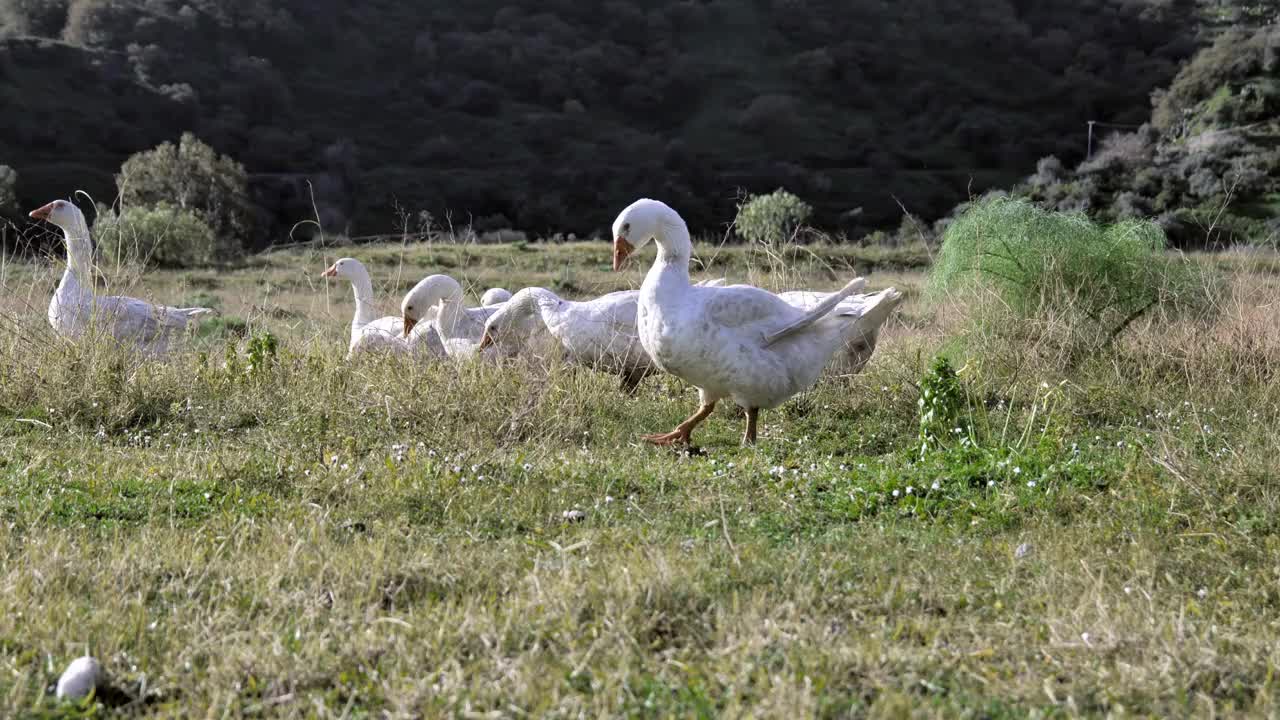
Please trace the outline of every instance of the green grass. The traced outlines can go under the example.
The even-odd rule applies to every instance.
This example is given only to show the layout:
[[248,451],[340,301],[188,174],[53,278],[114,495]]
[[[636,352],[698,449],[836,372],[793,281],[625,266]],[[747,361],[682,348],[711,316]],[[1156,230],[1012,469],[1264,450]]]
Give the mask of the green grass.
[[[1277,711],[1277,632],[1280,501],[1271,485],[1279,468],[1276,301],[1280,287],[1272,274],[1241,263],[1213,318],[1134,326],[1110,349],[1063,373],[1016,361],[1023,349],[994,347],[959,368],[956,428],[920,454],[919,383],[963,320],[964,305],[927,305],[919,298],[920,272],[884,271],[868,276],[874,288],[893,282],[909,292],[866,371],[852,378],[833,378],[763,417],[760,446],[739,448],[742,418],[723,407],[694,435],[700,451],[684,454],[641,445],[636,435],[668,429],[694,409],[696,395],[675,378],[649,378],[634,399],[619,394],[614,378],[562,365],[417,365],[393,358],[343,363],[351,292],[314,278],[338,253],[291,250],[260,256],[238,270],[148,273],[137,286],[158,297],[210,296],[251,335],[271,331],[280,344],[250,365],[247,338],[214,325],[168,363],[137,363],[101,343],[72,348],[48,338],[42,312],[54,271],[38,265],[5,265],[0,388],[0,716],[312,716],[942,717],[1270,715]],[[446,268],[475,293],[490,285],[548,284],[569,274],[582,295],[636,285],[647,259],[620,277],[609,273],[606,245],[342,248],[367,263],[387,301],[425,274]],[[707,273],[792,287],[835,287],[852,267],[897,267],[872,250],[822,248],[783,277],[766,276],[741,248],[723,251]],[[89,650],[102,661],[120,690],[145,694],[135,707],[59,705],[44,692],[68,661]]]

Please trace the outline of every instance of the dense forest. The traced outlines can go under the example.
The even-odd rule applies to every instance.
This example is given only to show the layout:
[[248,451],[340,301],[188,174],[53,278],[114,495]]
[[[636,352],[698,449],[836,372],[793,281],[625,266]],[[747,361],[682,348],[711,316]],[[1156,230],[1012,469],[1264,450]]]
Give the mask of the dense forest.
[[311,188],[327,229],[355,234],[389,230],[421,211],[486,228],[513,227],[533,232],[599,232],[623,204],[643,194],[668,199],[700,230],[722,228],[742,194],[786,187],[815,206],[814,223],[857,236],[877,227],[897,226],[904,208],[921,217],[937,218],[976,192],[1013,185],[1049,154],[1074,167],[1086,154],[1086,120],[1138,125],[1149,121],[1152,91],[1165,86],[1206,41],[1193,0],[1075,0],[1071,2],[916,0],[605,0],[440,0],[436,2],[285,0],[0,0],[0,96],[3,100],[0,163],[17,170],[16,204],[28,207],[82,188],[102,199],[116,196],[115,174],[128,156],[189,131],[244,166],[264,225],[252,245],[277,241],[291,224],[312,214]]

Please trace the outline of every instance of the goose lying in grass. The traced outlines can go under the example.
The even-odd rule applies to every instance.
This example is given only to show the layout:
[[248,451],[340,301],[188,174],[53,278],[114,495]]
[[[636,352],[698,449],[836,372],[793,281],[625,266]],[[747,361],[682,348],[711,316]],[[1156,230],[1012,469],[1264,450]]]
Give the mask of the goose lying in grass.
[[485,306],[502,304],[511,299],[512,295],[508,290],[496,286],[485,291],[481,297],[480,302],[480,306]]
[[644,436],[654,444],[689,443],[693,428],[710,415],[718,401],[728,397],[747,411],[744,444],[756,442],[758,411],[775,407],[814,384],[834,353],[848,341],[882,324],[888,312],[872,312],[880,303],[897,301],[898,292],[891,289],[880,293],[876,306],[846,313],[838,309],[840,303],[862,287],[865,281],[858,277],[808,310],[800,310],[774,294],[752,286],[704,287],[690,285],[688,267],[693,249],[686,224],[674,210],[658,201],[641,199],[624,209],[613,224],[615,271],[638,248],[654,240],[658,247],[657,256],[640,289],[637,318],[640,342],[658,367],[689,382],[700,390],[700,409],[669,433]]
[[136,298],[119,296],[96,296],[93,291],[93,247],[88,226],[82,212],[70,201],[56,200],[30,212],[30,218],[45,220],[63,229],[67,253],[67,267],[49,305],[48,320],[58,335],[71,338],[81,337],[91,326],[107,331],[117,340],[134,346],[145,354],[158,355],[167,352],[174,336],[183,332],[192,320],[203,315],[215,313],[212,309],[199,307],[179,308],[153,304]]
[[[402,318],[393,316],[378,317],[373,298],[372,285],[368,271],[360,261],[349,257],[339,259],[323,272],[321,277],[347,279],[352,285],[355,301],[355,310],[351,327],[351,337],[347,358],[351,358],[359,353],[376,352],[408,353],[411,347],[404,337],[404,326]],[[422,350],[437,355],[443,354],[438,337],[424,336],[419,343]]]
[[423,279],[407,293],[401,304],[403,336],[412,344],[421,333],[438,332],[446,354],[452,357],[470,357],[478,353],[478,346],[483,334],[485,321],[502,306],[496,305],[468,309],[462,305],[463,291],[461,285],[447,275],[435,274]]

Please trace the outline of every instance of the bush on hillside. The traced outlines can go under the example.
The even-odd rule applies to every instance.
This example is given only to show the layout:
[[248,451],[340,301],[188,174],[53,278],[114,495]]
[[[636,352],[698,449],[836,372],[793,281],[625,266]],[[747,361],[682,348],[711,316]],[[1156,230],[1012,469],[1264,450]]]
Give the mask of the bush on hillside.
[[232,243],[220,242],[214,230],[195,212],[164,203],[152,207],[140,206],[129,207],[122,212],[107,211],[100,214],[94,224],[93,233],[105,258],[118,264],[140,264],[167,267],[193,267],[233,259],[237,247]]
[[250,236],[253,215],[247,187],[247,174],[242,165],[226,155],[219,155],[209,146],[190,133],[183,133],[178,144],[166,142],[151,150],[140,152],[127,159],[115,179],[124,207],[156,206],[165,203],[195,214],[219,237],[241,244]]
[[948,227],[929,279],[928,292],[935,299],[952,292],[975,289],[989,291],[1000,311],[1032,322],[1052,317],[1058,329],[1066,329],[1065,342],[1070,355],[1097,348],[1113,340],[1128,324],[1153,311],[1180,309],[1197,304],[1204,295],[1202,279],[1189,264],[1165,255],[1165,235],[1158,225],[1150,221],[1128,220],[1109,225],[1096,224],[1083,214],[1047,211],[1022,199],[994,198],[976,203]]
[[0,215],[16,212],[18,203],[16,189],[18,177],[16,171],[6,165],[0,165]]
[[792,239],[812,214],[812,208],[797,196],[780,188],[771,194],[753,196],[740,206],[734,224],[735,232],[743,239],[752,243],[772,246]]

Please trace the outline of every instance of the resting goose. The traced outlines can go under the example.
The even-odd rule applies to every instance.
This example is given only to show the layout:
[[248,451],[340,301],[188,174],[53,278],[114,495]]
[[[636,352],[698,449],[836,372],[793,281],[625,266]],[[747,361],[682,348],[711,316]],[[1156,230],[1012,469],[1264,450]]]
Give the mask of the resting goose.
[[[657,258],[641,285],[637,314],[639,340],[658,368],[684,379],[699,389],[700,409],[669,433],[644,436],[654,444],[689,443],[693,428],[710,415],[719,399],[729,398],[747,411],[744,444],[756,442],[758,411],[775,407],[814,384],[835,351],[851,339],[884,321],[881,313],[839,310],[840,303],[863,286],[863,278],[857,278],[807,311],[794,307],[775,294],[751,286],[701,287],[690,285],[688,267],[693,249],[686,224],[673,209],[658,201],[642,198],[623,210],[613,224],[614,247],[613,266],[617,271],[629,255],[652,240],[658,245]],[[898,299],[896,289],[881,293],[881,302]]]
[[[320,275],[324,278],[346,278],[352,285],[355,301],[355,309],[351,327],[351,337],[347,359],[359,353],[376,352],[409,353],[410,345],[404,338],[402,318],[392,316],[377,317],[370,277],[366,267],[357,259],[346,257],[336,261]],[[422,346],[430,350],[432,345],[427,338]],[[435,347],[439,347],[439,339],[435,338]],[[442,348],[436,354],[444,354]]]
[[512,295],[508,290],[496,286],[485,291],[481,297],[480,302],[481,306],[485,306],[502,304],[511,299]]
[[552,292],[539,286],[521,289],[485,322],[480,348],[485,349],[500,341],[526,345],[532,322],[545,326],[548,333],[557,340],[571,360],[584,365],[618,373],[622,376],[622,388],[630,394],[646,375],[654,371],[653,363],[639,342],[636,329],[637,291],[618,291],[584,302],[563,300]]
[[462,306],[463,288],[452,278],[446,275],[436,274],[424,278],[407,293],[401,304],[403,335],[412,342],[420,333],[437,332],[447,354],[451,357],[469,357],[475,355],[484,330],[485,320],[499,309],[500,305],[472,308]]
[[49,305],[48,318],[53,329],[64,337],[79,338],[92,326],[107,330],[118,341],[132,344],[145,354],[158,355],[167,352],[174,335],[183,332],[192,319],[215,312],[207,307],[177,308],[154,304],[135,298],[119,296],[96,296],[93,291],[93,249],[89,229],[83,214],[72,202],[56,200],[30,212],[30,218],[45,220],[63,229],[67,253],[67,267]]

